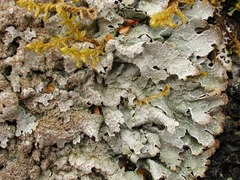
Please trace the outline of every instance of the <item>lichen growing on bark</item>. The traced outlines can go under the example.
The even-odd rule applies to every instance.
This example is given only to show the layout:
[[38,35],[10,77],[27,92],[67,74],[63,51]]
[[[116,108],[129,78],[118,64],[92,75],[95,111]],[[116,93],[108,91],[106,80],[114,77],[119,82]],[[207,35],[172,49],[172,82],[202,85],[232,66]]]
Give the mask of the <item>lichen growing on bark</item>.
[[[216,8],[206,1],[179,1],[178,7],[187,19],[185,25],[174,13],[170,15],[177,28],[161,27],[151,28],[149,22],[151,15],[160,11],[165,12],[171,4],[169,0],[159,1],[141,1],[88,0],[84,2],[72,1],[55,1],[37,0],[34,4],[54,4],[49,14],[39,7],[37,14],[39,18],[17,6],[15,1],[3,1],[0,13],[5,19],[0,19],[0,60],[0,151],[1,175],[6,179],[117,179],[125,180],[144,179],[192,179],[203,177],[209,163],[209,158],[216,150],[219,144],[215,137],[223,131],[224,116],[221,111],[221,107],[228,102],[224,92],[227,86],[227,70],[231,70],[231,62],[223,50],[226,44],[219,26],[208,24],[207,19],[212,16]],[[77,21],[74,27],[62,26],[56,6],[59,2],[69,7],[96,9],[97,21],[81,18],[89,15],[80,12],[67,17]],[[92,64],[80,58],[81,67],[69,58],[79,57],[81,53],[85,53],[97,62]],[[28,50],[25,46],[44,52],[38,55]],[[130,29],[126,34],[118,31],[126,26]],[[104,52],[103,56],[95,52],[91,48]],[[75,34],[85,29],[87,34]],[[212,52],[217,53],[213,60],[210,55]],[[43,48],[38,48],[34,42],[43,45]],[[156,9],[155,4],[161,6]],[[18,17],[15,21],[11,17]],[[34,2],[22,0],[21,2]],[[70,9],[64,9],[69,13]]]

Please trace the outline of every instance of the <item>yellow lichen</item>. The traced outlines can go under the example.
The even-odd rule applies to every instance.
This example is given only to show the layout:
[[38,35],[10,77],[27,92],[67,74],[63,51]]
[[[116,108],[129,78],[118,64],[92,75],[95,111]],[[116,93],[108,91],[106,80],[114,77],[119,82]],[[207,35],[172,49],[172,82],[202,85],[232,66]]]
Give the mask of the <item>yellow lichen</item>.
[[[183,3],[187,4],[192,5],[194,4],[195,0],[173,0],[169,2],[168,8],[160,12],[158,12],[150,16],[150,20],[149,24],[152,28],[168,26],[172,28],[176,28],[178,27],[176,23],[172,19],[174,15],[176,15],[180,17],[184,25],[186,22],[187,21],[185,16],[181,11],[179,8],[179,3]],[[209,0],[209,1],[212,5],[216,5],[218,1],[216,0]],[[203,3],[206,4],[207,0],[203,0]]]
[[200,74],[196,76],[193,76],[192,78],[192,76],[188,78],[188,79],[192,81],[196,81],[200,79],[204,78],[209,74],[205,71],[201,71],[203,72],[200,72]]
[[170,93],[170,86],[171,85],[167,84],[160,93],[146,97],[147,98],[139,99],[135,100],[135,103],[140,106],[145,103],[145,104],[149,105],[149,102],[150,100],[159,98],[163,96],[168,96]]
[[57,13],[61,18],[64,12],[72,13],[70,14],[75,15],[81,14],[80,15],[80,17],[83,18],[86,16],[87,16],[91,19],[96,19],[96,9],[92,8],[80,7],[76,7],[66,3],[64,0],[58,0],[57,3],[50,3],[52,2],[46,3],[36,3],[32,0],[18,0],[17,3],[19,6],[27,8],[29,12],[35,12],[35,17],[38,17],[40,13],[41,15],[43,12],[44,16],[44,21],[46,21],[49,17],[51,12],[57,12]]
[[161,27],[168,26],[172,28],[176,28],[178,27],[176,23],[173,22],[172,17],[175,14],[180,17],[184,25],[185,23],[186,25],[186,18],[184,14],[178,9],[179,3],[178,1],[174,1],[168,8],[160,12],[154,14],[150,17],[150,21],[149,23],[150,27],[154,28],[159,27]]
[[235,6],[236,10],[240,11],[240,2],[239,2],[235,4]]
[[[218,0],[208,0],[210,4],[215,5],[218,3]],[[206,4],[207,0],[203,0],[203,3]]]
[[[54,3],[48,2],[50,3],[36,3],[32,0],[18,0],[17,4],[28,9],[28,11],[35,11],[35,17],[37,17],[41,14],[45,14],[43,20],[47,21],[50,16],[51,12],[56,12],[58,16],[62,18],[61,24],[68,28],[64,36],[60,35],[53,36],[48,42],[42,42],[41,40],[37,39],[33,42],[27,45],[27,48],[34,51],[39,54],[43,53],[47,50],[51,48],[55,48],[64,54],[69,56],[76,61],[77,68],[78,66],[79,68],[82,64],[87,63],[91,65],[94,68],[99,61],[99,56],[103,54],[104,45],[103,41],[95,40],[97,39],[87,37],[86,35],[87,31],[80,28],[81,26],[76,21],[78,15],[82,19],[85,17],[91,20],[96,19],[96,10],[92,8],[82,7],[84,6],[78,7],[67,3],[63,0],[59,0]],[[73,45],[77,43],[82,43],[84,42],[88,42],[92,44],[95,48],[84,48],[80,49]],[[76,2],[75,0],[71,2]]]
[[43,43],[41,40],[37,39],[33,42],[29,44],[26,46],[29,50],[33,50],[34,51],[38,54],[42,54],[47,50],[51,48],[57,48],[57,49],[61,48],[65,46],[69,46],[65,43],[67,42],[67,38],[65,37],[66,38],[59,36],[55,37],[52,37],[50,41],[46,43]]
[[240,11],[240,0],[237,1],[239,2],[235,3],[234,7],[232,7],[230,8],[230,12],[227,14],[231,16],[233,15],[235,11]]
[[102,49],[95,49],[85,48],[79,49],[75,46],[74,45],[69,48],[70,47],[65,47],[61,48],[61,52],[71,57],[71,59],[75,59],[77,67],[81,67],[82,65],[82,63],[86,64],[90,64],[93,69],[100,60],[98,56],[102,54]]

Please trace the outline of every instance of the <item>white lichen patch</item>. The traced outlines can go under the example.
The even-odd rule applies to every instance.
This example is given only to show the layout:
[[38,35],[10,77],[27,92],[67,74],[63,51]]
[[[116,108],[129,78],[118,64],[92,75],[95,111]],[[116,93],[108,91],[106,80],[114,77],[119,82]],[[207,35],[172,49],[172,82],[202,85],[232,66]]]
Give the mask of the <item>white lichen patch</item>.
[[[224,93],[227,86],[227,70],[231,70],[231,61],[223,50],[227,47],[219,27],[209,24],[206,20],[213,15],[215,8],[208,3],[204,5],[202,1],[198,0],[192,5],[180,3],[178,9],[186,15],[187,24],[181,23],[179,18],[174,14],[170,17],[178,24],[178,28],[172,29],[165,27],[160,27],[153,29],[149,26],[149,16],[160,11],[166,10],[170,4],[168,0],[140,0],[122,1],[108,0],[64,1],[69,6],[88,6],[96,9],[97,19],[90,22],[89,18],[83,19],[70,16],[77,19],[76,26],[81,30],[86,29],[86,42],[73,42],[77,48],[95,48],[97,43],[104,42],[104,52],[97,58],[98,62],[95,66],[91,66],[87,63],[78,68],[69,56],[61,54],[61,49],[49,48],[43,53],[39,55],[27,49],[26,45],[33,39],[37,38],[47,42],[51,36],[64,35],[70,36],[68,28],[64,27],[57,13],[51,12],[46,22],[40,20],[43,14],[36,19],[30,13],[16,5],[14,1],[0,1],[4,6],[0,8],[0,154],[1,167],[0,173],[4,179],[87,179],[133,180],[142,179],[173,179],[182,180],[203,177],[209,163],[208,159],[216,150],[218,142],[214,137],[223,131],[224,116],[221,112],[221,106],[227,103],[227,97]],[[215,48],[217,54],[214,60],[208,56]],[[46,3],[48,0],[39,0],[34,2]],[[124,33],[120,31],[127,27],[128,32]]]

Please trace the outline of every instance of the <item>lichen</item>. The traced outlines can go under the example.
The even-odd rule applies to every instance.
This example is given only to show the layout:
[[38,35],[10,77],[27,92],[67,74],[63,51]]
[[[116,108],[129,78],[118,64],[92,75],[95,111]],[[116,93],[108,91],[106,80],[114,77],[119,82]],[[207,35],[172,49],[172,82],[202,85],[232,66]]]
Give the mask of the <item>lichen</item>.
[[[144,0],[136,1],[96,0],[76,1],[18,0],[18,4],[36,11],[35,15],[20,7],[12,1],[3,3],[3,9],[0,13],[8,22],[0,18],[0,98],[0,167],[1,178],[10,179],[123,179],[193,179],[203,177],[209,163],[209,158],[216,150],[219,144],[216,138],[223,130],[224,117],[220,107],[227,103],[225,92],[227,85],[227,71],[231,71],[231,60],[227,55],[226,47],[228,42],[217,25],[209,24],[206,20],[214,14],[215,7],[207,2],[186,0],[172,1],[148,1]],[[169,12],[166,23],[160,18],[155,25],[163,27],[152,28],[149,21],[162,17],[164,12]],[[123,27],[129,27],[129,33],[118,33]],[[156,3],[159,7],[151,6]],[[15,16],[21,18],[13,20]]]
[[[18,0],[17,3],[20,6],[26,8],[30,11],[35,12],[34,16],[37,17],[41,14],[45,14],[43,20],[45,22],[49,19],[51,12],[56,12],[58,16],[62,18],[61,23],[63,27],[65,26],[68,28],[63,36],[57,34],[53,37],[47,42],[43,42],[39,39],[37,39],[33,42],[25,46],[29,49],[41,54],[45,52],[50,48],[56,48],[64,54],[66,54],[76,61],[76,66],[80,68],[82,64],[88,64],[92,67],[95,67],[99,60],[98,56],[102,55],[104,46],[103,42],[95,40],[96,39],[86,37],[86,29],[81,30],[79,29],[80,23],[77,18],[83,19],[87,16],[91,21],[96,19],[96,8],[89,8],[82,6],[78,7],[75,5],[64,2],[64,0],[57,1],[56,3],[48,2],[50,3],[36,3],[32,0]],[[92,48],[91,47],[79,49],[73,44],[82,42],[90,42],[96,47]],[[90,63],[87,62],[90,61]]]
[[177,28],[177,24],[173,22],[172,18],[171,16],[175,14],[180,17],[184,25],[185,23],[186,25],[186,18],[184,14],[178,9],[179,4],[180,3],[176,0],[166,9],[160,12],[154,14],[149,18],[151,18],[149,23],[150,25],[150,27],[155,28],[159,26],[159,27],[168,26],[172,28]]

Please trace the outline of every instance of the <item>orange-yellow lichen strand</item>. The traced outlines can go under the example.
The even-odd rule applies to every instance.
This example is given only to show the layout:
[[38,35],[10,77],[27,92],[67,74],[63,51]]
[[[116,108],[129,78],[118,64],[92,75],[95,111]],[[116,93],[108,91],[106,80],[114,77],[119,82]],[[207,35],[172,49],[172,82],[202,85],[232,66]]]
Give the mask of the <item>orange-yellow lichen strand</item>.
[[153,95],[150,96],[142,99],[138,99],[135,101],[137,105],[141,105],[145,103],[148,105],[149,105],[149,102],[150,100],[159,98],[163,96],[168,96],[170,93],[170,86],[171,85],[167,84],[160,93]]
[[46,21],[49,17],[51,12],[55,10],[60,17],[62,13],[69,13],[73,15],[77,15],[79,14],[81,19],[82,19],[86,16],[93,20],[96,19],[96,9],[94,8],[89,8],[81,6],[79,7],[74,6],[70,5],[63,1],[58,1],[55,3],[50,3],[52,2],[46,3],[36,3],[32,0],[18,0],[17,3],[19,6],[24,7],[28,9],[28,11],[34,11],[35,13],[35,17],[37,17],[40,15],[38,14],[44,13],[44,21]]
[[204,78],[208,75],[208,72],[204,71],[203,71],[201,72],[200,73],[200,74],[196,76],[192,77],[187,78],[192,81],[194,81]]
[[[208,0],[210,4],[215,5],[217,4],[218,0]],[[206,4],[207,0],[203,0],[203,3]]]
[[154,14],[150,17],[150,21],[149,23],[150,27],[154,28],[159,27],[168,26],[172,28],[177,28],[177,24],[173,22],[172,17],[175,14],[180,17],[184,25],[185,23],[186,25],[186,21],[187,21],[185,16],[178,8],[179,3],[176,1],[175,1],[166,9],[160,12]]
[[239,2],[235,4],[235,8],[239,11],[240,11],[240,2]]

